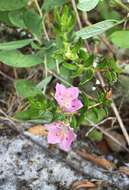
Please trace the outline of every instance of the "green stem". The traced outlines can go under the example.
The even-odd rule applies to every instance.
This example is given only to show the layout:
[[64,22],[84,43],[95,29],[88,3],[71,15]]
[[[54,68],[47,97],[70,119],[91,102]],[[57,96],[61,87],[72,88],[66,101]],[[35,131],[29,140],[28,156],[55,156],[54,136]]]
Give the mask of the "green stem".
[[[46,37],[47,40],[50,41],[50,38],[49,37],[45,26],[43,14],[41,9],[39,5],[37,0],[33,0],[36,6],[40,16],[41,16],[42,20],[42,22],[44,33]],[[47,72],[48,72],[56,78],[63,82],[65,84],[69,86],[73,86],[71,84],[64,79],[57,75],[57,74],[50,70],[47,70]],[[56,59],[56,63],[58,75],[60,73],[59,66],[58,64],[57,66],[58,63]],[[88,95],[83,91],[81,91],[79,92],[85,94],[88,98],[93,99],[94,99],[94,98]],[[72,3],[73,1],[73,6],[76,7],[75,1],[73,0]],[[78,16],[78,20],[79,18],[78,23],[80,21],[79,14]],[[78,13],[77,10],[76,8],[76,13]],[[81,27],[81,26],[82,25],[78,26]]]
[[60,74],[60,72],[59,63],[57,59],[56,62],[57,73]]
[[48,73],[47,64],[47,57],[45,55],[44,59],[44,63],[45,73],[45,78],[46,78],[48,74],[46,73]]

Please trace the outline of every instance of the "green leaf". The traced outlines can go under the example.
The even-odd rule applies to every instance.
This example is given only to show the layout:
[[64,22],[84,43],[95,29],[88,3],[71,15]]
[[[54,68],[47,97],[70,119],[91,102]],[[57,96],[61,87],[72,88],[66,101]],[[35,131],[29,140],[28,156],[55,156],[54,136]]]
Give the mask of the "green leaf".
[[74,115],[72,118],[71,125],[71,127],[75,129],[77,128],[77,119]]
[[81,58],[84,62],[88,62],[87,61],[89,57],[89,54],[87,53],[85,49],[81,48],[79,50],[79,58]]
[[74,72],[73,74],[72,72],[71,78],[81,77],[79,76],[83,73],[84,69],[85,68],[81,67],[79,68],[75,71]]
[[128,44],[129,40],[129,31],[117,31],[113,33],[112,33],[110,37],[111,41],[117,46],[121,48],[129,48],[129,42]]
[[88,67],[92,67],[93,65],[94,59],[94,55],[89,55],[89,57],[85,63],[84,64],[86,68]]
[[62,113],[54,112],[54,120],[59,121],[59,120],[62,121],[66,120],[66,116]]
[[78,6],[77,6],[79,10],[88,12],[89,11],[95,8],[99,2],[99,0],[80,0]]
[[20,9],[26,6],[28,1],[29,0],[0,0],[0,11],[10,11]]
[[47,63],[47,68],[51,70],[56,70],[56,66],[55,59],[54,60],[53,56],[55,53],[56,49],[56,45],[51,42],[48,43],[48,41],[46,45],[45,43],[45,47],[41,48],[40,49],[37,53],[38,56],[43,60],[46,58],[48,65]]
[[21,120],[25,121],[23,120],[27,121],[25,120],[31,120],[31,118],[36,117],[38,115],[37,110],[30,108],[25,111],[19,112],[18,112],[15,114],[15,118]]
[[[50,107],[48,107],[48,103],[50,103],[50,101],[48,102],[46,98],[42,95],[37,95],[33,97],[29,97],[28,99],[29,101],[29,108],[27,110],[20,112],[16,113],[15,117],[18,119],[23,120],[28,120],[32,122],[40,123],[44,124],[42,123],[47,123],[52,121],[53,117],[53,113],[54,112],[50,111]],[[48,110],[49,108],[49,112]]]
[[67,0],[53,0],[55,1],[51,0],[45,0],[42,7],[43,10],[48,11],[55,8],[55,7],[59,7],[63,5],[66,1]]
[[46,110],[45,112],[40,112],[39,118],[41,118],[40,121],[41,119],[42,123],[50,123],[52,121],[53,117],[53,116],[52,112]]
[[107,71],[105,74],[105,76],[110,84],[112,84],[117,81],[118,77],[116,72],[112,71]]
[[105,59],[104,57],[101,61],[100,59],[100,63],[97,65],[97,69],[101,69],[100,70],[102,69],[106,71],[113,71],[119,74],[120,73],[122,72],[122,68],[121,70],[120,66],[114,58],[105,57]]
[[15,50],[16,49],[21,48],[31,43],[32,41],[32,39],[26,39],[24,40],[12,41],[10,42],[0,43],[0,50]]
[[94,74],[93,70],[89,68],[90,69],[88,69],[85,71],[80,83],[80,85],[84,85],[85,83],[89,81],[93,78]]
[[121,14],[119,10],[119,12],[114,8],[113,8],[111,4],[113,3],[111,1],[109,4],[109,1],[103,0],[101,0],[98,5],[97,10],[99,13],[101,18],[104,19],[120,19],[122,15]]
[[23,16],[23,18],[25,25],[30,32],[38,38],[41,36],[42,30],[42,18],[34,11],[32,11],[28,10],[30,11],[26,11]]
[[46,90],[46,89],[48,85],[52,78],[52,76],[49,76],[47,77],[38,84],[37,87],[42,90],[43,90],[44,95]]
[[96,37],[94,36],[99,35],[110,29],[120,23],[121,22],[119,22],[116,20],[107,20],[100,22],[87,27],[81,29],[80,31],[76,32],[77,39],[78,38],[87,39],[92,37]]
[[7,65],[18,68],[26,68],[34,66],[42,63],[42,59],[35,55],[25,55],[18,51],[12,50],[14,51],[0,51],[0,61]]
[[99,131],[95,129],[91,132],[90,132],[88,136],[91,140],[99,142],[100,141],[103,139],[103,134]]
[[94,124],[92,123],[96,124],[103,120],[107,115],[107,112],[102,108],[98,109],[88,110],[85,114],[85,115],[84,119],[82,123],[84,124],[82,125],[89,125],[90,126]]
[[61,78],[65,79],[67,82],[72,83],[71,75],[71,71],[62,66],[61,68],[60,66],[60,74]]
[[60,9],[55,9],[54,12],[55,26],[54,30],[56,33],[57,35],[58,33],[58,38],[62,36],[65,40],[67,36],[66,34],[70,33],[75,25],[75,17],[74,12],[70,9],[71,8],[67,6],[63,6],[61,14],[59,10]]
[[19,10],[12,11],[8,13],[9,19],[12,24],[17,27],[24,28],[22,29],[26,29],[26,26],[24,22],[23,16],[25,12],[26,11],[22,9],[22,10],[19,11]]
[[37,87],[35,85],[32,81],[26,80],[18,80],[15,82],[16,90],[19,96],[21,96],[25,98],[32,97],[34,97],[39,94],[42,94],[42,91]]
[[73,64],[69,63],[64,63],[63,65],[66,69],[71,70],[77,70],[77,66]]
[[9,19],[8,15],[8,11],[3,11],[5,12],[1,11],[0,12],[0,22],[2,22],[7,25],[9,26],[13,26],[12,25]]
[[43,123],[41,124],[49,123],[51,122],[53,118],[53,114],[51,112],[47,111],[43,112],[45,111],[39,112],[41,111],[31,108],[28,109],[28,110],[21,112],[17,112],[15,116],[17,119],[25,121],[30,121],[37,124],[38,123]]
[[18,11],[11,11],[9,14],[9,19],[10,21],[14,26],[22,28],[27,30],[32,33],[35,37],[39,39],[41,37],[42,31],[42,20],[40,16],[33,10],[20,9],[22,10]]

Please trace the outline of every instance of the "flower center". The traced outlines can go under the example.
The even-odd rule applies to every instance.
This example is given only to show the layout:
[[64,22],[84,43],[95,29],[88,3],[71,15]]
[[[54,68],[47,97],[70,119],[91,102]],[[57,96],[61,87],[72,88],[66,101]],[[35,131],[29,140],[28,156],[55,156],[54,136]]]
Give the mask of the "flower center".
[[65,138],[66,134],[67,134],[67,130],[68,130],[66,126],[62,125],[59,127],[61,128],[60,131],[59,130],[56,134],[57,137],[63,138],[61,139]]
[[69,108],[71,104],[70,105],[71,101],[70,96],[69,95],[65,95],[62,99],[62,103],[63,107],[65,107]]

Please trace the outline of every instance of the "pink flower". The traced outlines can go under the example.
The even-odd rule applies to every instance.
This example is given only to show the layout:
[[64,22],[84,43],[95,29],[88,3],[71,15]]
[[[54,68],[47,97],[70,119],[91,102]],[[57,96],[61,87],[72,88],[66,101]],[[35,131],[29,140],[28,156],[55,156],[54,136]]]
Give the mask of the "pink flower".
[[55,98],[59,105],[63,110],[63,111],[68,112],[75,112],[81,108],[83,107],[83,106],[82,102],[78,99],[79,93],[79,89],[77,87],[73,87],[67,88],[61,84],[57,83],[56,85],[56,89]]
[[76,135],[73,130],[70,126],[63,123],[64,122],[58,121],[60,122],[54,122],[50,124],[46,124],[45,126],[48,131],[48,135],[47,140],[48,138],[48,143],[53,144],[58,144],[60,149],[64,150],[65,151],[69,151],[72,143],[76,138]]

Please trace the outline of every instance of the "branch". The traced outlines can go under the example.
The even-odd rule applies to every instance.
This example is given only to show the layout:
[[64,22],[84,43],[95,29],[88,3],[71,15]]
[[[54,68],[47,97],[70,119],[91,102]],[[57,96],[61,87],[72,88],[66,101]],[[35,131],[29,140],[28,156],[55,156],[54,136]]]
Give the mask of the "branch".
[[46,27],[44,21],[44,17],[41,9],[39,5],[37,0],[33,0],[36,6],[40,16],[42,18],[42,22],[43,30],[47,40],[50,41],[49,35],[48,35]]
[[[114,102],[112,102],[111,107],[115,115],[120,126],[124,136],[129,146],[129,136],[127,132],[126,127],[124,125],[118,110]],[[78,24],[79,26],[79,24],[81,21],[81,20],[78,13],[76,6],[75,0],[72,0],[73,9],[74,9],[76,16]],[[104,91],[105,91],[105,87],[106,85],[102,76],[101,73],[98,72],[97,74],[99,79],[101,83],[101,85]],[[88,23],[90,23],[89,20]],[[120,0],[115,0],[118,1]]]
[[114,0],[117,4],[128,12],[129,12],[129,8],[123,3],[122,4],[121,0]]

